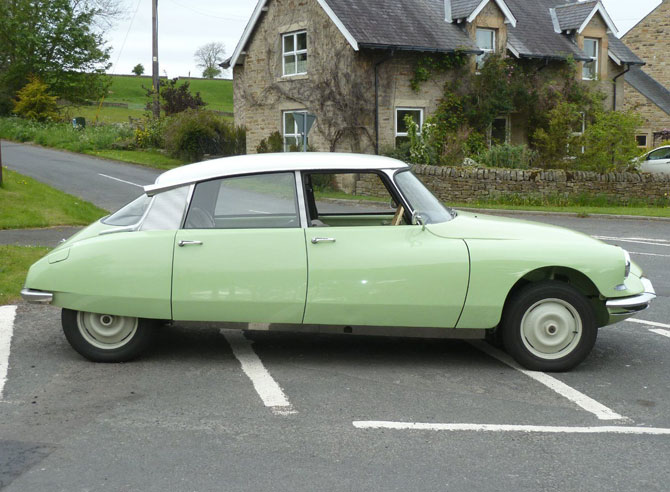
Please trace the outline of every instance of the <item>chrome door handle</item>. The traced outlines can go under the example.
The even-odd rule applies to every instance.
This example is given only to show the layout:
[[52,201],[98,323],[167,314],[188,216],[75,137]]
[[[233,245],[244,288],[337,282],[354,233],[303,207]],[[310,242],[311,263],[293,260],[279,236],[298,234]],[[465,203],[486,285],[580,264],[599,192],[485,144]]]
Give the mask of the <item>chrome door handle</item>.
[[181,247],[189,245],[202,245],[203,243],[202,241],[184,240],[180,240],[178,244],[179,247]]
[[332,243],[336,241],[336,240],[337,239],[333,238],[315,237],[311,239],[311,241],[314,245],[315,244],[323,242],[330,242]]

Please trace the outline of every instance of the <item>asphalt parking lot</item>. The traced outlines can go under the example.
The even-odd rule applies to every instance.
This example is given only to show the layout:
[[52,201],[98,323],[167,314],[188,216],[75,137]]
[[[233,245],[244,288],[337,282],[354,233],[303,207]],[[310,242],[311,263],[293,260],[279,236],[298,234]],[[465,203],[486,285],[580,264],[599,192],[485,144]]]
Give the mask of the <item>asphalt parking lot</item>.
[[141,360],[125,364],[93,364],[81,358],[69,346],[61,333],[59,309],[25,304],[0,308],[3,340],[0,344],[0,430],[0,484],[9,491],[56,490],[301,490],[669,490],[670,423],[670,222],[537,216],[528,218],[569,226],[626,247],[651,278],[659,296],[651,308],[630,321],[602,329],[593,352],[584,363],[568,374],[525,373],[505,363],[507,358],[487,345],[453,340],[417,340],[254,332],[223,331],[212,327],[166,326],[158,343]]

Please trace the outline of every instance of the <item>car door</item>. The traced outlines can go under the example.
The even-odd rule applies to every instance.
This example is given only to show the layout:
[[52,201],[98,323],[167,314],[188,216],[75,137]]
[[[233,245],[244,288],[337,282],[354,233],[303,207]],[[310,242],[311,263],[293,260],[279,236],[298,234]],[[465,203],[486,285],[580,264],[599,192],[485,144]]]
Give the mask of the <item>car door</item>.
[[670,173],[670,147],[663,147],[650,152],[642,163],[641,170],[645,172],[660,173]]
[[[312,218],[311,224],[328,225],[307,228],[308,286],[304,324],[317,324],[423,327],[454,327],[464,305],[469,275],[469,256],[464,240],[439,238],[420,225],[406,225],[404,220],[397,221],[388,204],[399,197],[386,194],[380,177],[357,173],[357,189],[365,188],[378,197],[378,210],[373,210],[368,196],[355,195],[342,191],[347,180],[339,175],[326,181],[340,191],[323,194],[323,202],[319,203],[319,193],[310,189],[310,180],[306,179],[307,208]],[[338,196],[337,201],[326,202],[328,196]],[[316,195],[313,202],[309,204],[311,195]],[[324,210],[328,205],[333,210]]]
[[294,173],[273,173],[223,178],[199,183],[195,187],[183,227],[176,234],[173,265],[172,300],[173,319],[185,320],[278,323],[301,323],[304,311],[307,275],[304,231],[300,227]]

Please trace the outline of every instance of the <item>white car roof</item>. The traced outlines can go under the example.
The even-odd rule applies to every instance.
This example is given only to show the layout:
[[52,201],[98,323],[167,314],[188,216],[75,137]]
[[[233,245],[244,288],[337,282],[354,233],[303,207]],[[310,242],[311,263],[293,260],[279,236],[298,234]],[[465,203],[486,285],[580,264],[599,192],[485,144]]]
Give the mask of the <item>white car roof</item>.
[[146,193],[151,195],[164,190],[175,188],[179,186],[215,178],[245,174],[268,172],[315,170],[360,170],[383,169],[401,169],[410,167],[405,163],[391,158],[373,155],[342,153],[292,152],[288,153],[254,154],[221,158],[182,166],[168,171],[157,177],[155,184],[144,187]]

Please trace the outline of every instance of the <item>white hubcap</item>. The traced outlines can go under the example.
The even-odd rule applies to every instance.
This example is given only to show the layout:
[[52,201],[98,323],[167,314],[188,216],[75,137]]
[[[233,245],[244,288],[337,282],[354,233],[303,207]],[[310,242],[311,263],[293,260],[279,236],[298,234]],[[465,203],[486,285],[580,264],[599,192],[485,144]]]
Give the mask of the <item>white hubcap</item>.
[[77,324],[80,332],[86,341],[96,347],[108,350],[118,348],[124,345],[130,341],[137,330],[138,322],[138,318],[83,312],[79,312],[77,316]]
[[545,359],[557,359],[565,356],[572,352],[578,344],[582,335],[582,322],[579,314],[573,306],[567,302],[560,299],[551,298],[539,301],[534,304],[526,311],[521,322],[521,337],[525,346],[533,355]]

